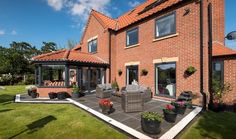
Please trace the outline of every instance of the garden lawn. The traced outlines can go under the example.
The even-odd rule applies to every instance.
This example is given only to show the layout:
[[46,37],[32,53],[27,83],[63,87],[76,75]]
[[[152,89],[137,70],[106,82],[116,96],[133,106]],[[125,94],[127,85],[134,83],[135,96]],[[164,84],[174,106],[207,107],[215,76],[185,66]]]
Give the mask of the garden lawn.
[[92,116],[86,112],[70,104],[31,104],[13,103],[13,99],[16,93],[25,92],[25,86],[9,86],[4,90],[0,90],[0,139],[11,138],[21,138],[25,139],[30,138],[38,139],[47,138],[63,138],[67,139],[74,138],[79,138],[88,139],[99,138],[104,139],[109,138],[118,138],[116,139],[124,138],[128,138],[127,136],[119,132],[103,122]]
[[205,112],[191,127],[187,129],[185,133],[181,136],[178,138],[185,139],[229,139],[235,139],[236,137],[236,113],[230,112],[223,112],[217,113],[209,111],[207,112]]

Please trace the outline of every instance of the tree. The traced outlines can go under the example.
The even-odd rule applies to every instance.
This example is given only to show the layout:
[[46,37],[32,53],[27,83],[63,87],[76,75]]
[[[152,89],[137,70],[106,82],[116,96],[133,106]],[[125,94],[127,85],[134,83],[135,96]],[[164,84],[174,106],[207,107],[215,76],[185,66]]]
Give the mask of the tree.
[[43,53],[47,53],[58,50],[57,45],[56,43],[52,42],[43,42],[43,46],[41,48],[41,52]]

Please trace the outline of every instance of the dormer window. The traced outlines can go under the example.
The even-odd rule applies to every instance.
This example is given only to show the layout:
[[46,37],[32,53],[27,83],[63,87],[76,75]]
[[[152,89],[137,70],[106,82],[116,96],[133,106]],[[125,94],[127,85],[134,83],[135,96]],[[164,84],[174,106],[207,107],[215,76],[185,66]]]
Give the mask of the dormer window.
[[137,27],[135,28],[134,28],[130,30],[127,31],[126,36],[126,47],[127,47],[138,44],[138,27]]
[[95,39],[93,39],[88,42],[88,52],[91,53],[96,53],[97,51],[97,38]]
[[158,38],[174,34],[176,33],[176,14],[175,12],[170,14],[169,14],[165,16],[161,17],[157,19],[156,18],[155,27],[155,38]]

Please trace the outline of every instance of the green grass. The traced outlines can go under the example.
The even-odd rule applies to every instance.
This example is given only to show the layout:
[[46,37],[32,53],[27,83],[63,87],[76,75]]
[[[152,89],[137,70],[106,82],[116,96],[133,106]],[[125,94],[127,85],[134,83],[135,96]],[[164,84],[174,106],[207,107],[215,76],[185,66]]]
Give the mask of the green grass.
[[45,138],[43,139],[52,138],[50,139],[59,138],[68,139],[79,138],[88,139],[99,138],[104,139],[109,138],[118,138],[116,139],[124,138],[128,138],[128,137],[114,129],[109,126],[103,122],[92,116],[86,112],[72,105],[68,104],[31,104],[13,103],[13,98],[15,94],[25,92],[25,86],[9,86],[4,90],[0,90],[0,139],[11,138],[11,137],[16,138],[28,139],[27,138],[40,139]]
[[235,139],[236,137],[236,113],[230,112],[225,112],[217,113],[209,111],[204,113],[203,114],[190,128],[189,127],[186,131],[180,138],[183,139]]

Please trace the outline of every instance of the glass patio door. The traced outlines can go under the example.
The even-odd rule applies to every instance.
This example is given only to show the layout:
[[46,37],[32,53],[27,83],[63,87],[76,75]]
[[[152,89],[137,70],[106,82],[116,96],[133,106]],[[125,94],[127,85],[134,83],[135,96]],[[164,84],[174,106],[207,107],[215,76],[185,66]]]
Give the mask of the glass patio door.
[[138,66],[129,66],[127,67],[126,76],[126,84],[130,84],[129,85],[133,83],[134,82],[138,82]]
[[164,63],[162,64],[157,64],[155,67],[156,77],[155,85],[156,91],[156,95],[170,97],[175,97],[176,95],[176,63]]

